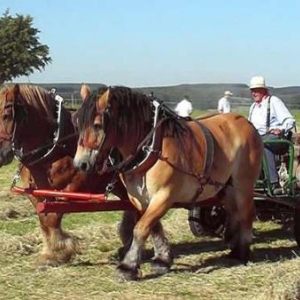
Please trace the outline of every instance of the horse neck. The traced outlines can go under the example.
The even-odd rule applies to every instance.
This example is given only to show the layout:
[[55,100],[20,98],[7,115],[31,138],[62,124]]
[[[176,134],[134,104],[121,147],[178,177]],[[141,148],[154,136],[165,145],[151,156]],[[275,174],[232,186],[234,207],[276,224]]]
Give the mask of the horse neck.
[[141,143],[151,130],[151,127],[145,126],[143,128],[142,124],[141,127],[137,130],[136,126],[130,126],[127,131],[126,133],[123,133],[115,136],[117,137],[114,140],[115,146],[119,151],[124,159],[125,159],[130,156],[135,155],[139,149]]
[[15,142],[20,143],[25,150],[31,148],[38,147],[45,143],[51,135],[54,130],[54,124],[51,124],[50,120],[47,120],[43,114],[35,109],[33,106],[28,105],[26,109],[27,113],[26,117],[20,123],[16,125],[16,129]]
[[[54,138],[54,134],[56,130],[56,125],[54,120],[47,119],[44,114],[43,114],[32,106],[28,104],[27,111],[27,115],[25,120],[23,124],[18,124],[17,126],[15,140],[16,146],[22,147],[24,152],[25,153],[43,146],[48,143],[50,148]],[[71,118],[67,111],[64,108],[62,111],[62,119],[61,130],[63,130],[61,137],[69,135],[72,137],[64,141],[64,152],[71,156],[74,156],[77,143],[77,139],[75,135],[73,137],[72,135],[75,131],[72,123]]]

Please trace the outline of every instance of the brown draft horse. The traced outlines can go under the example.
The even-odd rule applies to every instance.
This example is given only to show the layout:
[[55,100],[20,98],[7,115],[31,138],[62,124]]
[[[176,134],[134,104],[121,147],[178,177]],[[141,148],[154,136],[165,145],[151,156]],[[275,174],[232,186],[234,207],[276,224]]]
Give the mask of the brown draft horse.
[[[23,166],[21,176],[24,185],[40,188],[88,192],[104,193],[107,185],[113,178],[114,174],[110,173],[100,176],[96,174],[87,174],[74,168],[72,158],[75,154],[78,137],[73,125],[70,112],[60,105],[49,92],[39,86],[31,85],[8,85],[2,87],[0,91],[0,166],[10,163],[15,155],[20,161]],[[43,247],[40,257],[40,264],[57,265],[69,261],[76,253],[77,244],[76,239],[61,229],[61,222],[63,214],[56,213],[38,214],[43,238]],[[120,237],[125,240],[132,238],[128,228],[123,230],[123,221],[127,225],[134,217],[132,212],[128,211],[124,213],[120,228],[121,234],[126,233],[130,236]],[[127,192],[121,181],[117,180],[113,193],[122,199],[128,199]],[[29,196],[31,202],[36,207],[38,201],[44,200]]]
[[77,150],[74,160],[76,166],[87,171],[95,164],[91,149],[98,151],[100,156],[106,157],[110,149],[116,148],[123,158],[114,164],[114,170],[119,172],[128,192],[130,200],[142,215],[135,227],[131,245],[117,269],[117,274],[120,280],[134,280],[138,278],[141,260],[141,252],[147,238],[152,231],[154,246],[154,257],[152,263],[155,271],[161,274],[169,270],[172,260],[169,244],[164,234],[160,220],[175,202],[193,205],[193,203],[216,197],[223,203],[227,211],[228,219],[225,236],[231,250],[231,256],[245,263],[249,260],[253,218],[255,214],[253,196],[255,183],[259,175],[263,153],[263,145],[260,137],[252,125],[243,117],[234,113],[217,115],[197,120],[179,117],[161,102],[126,87],[110,87],[100,93],[86,93],[87,98],[78,112],[79,138]]

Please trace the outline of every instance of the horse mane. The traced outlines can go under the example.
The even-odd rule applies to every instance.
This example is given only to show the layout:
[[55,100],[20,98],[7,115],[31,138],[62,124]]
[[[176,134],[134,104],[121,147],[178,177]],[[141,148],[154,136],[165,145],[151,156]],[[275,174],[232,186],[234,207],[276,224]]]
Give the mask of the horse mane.
[[[139,135],[142,129],[145,129],[145,123],[149,129],[151,125],[153,113],[149,104],[149,100],[148,96],[124,86],[119,86],[107,87],[108,86],[100,88],[96,91],[92,92],[90,96],[85,100],[78,112],[78,118],[79,126],[82,127],[91,126],[96,116],[98,110],[97,105],[97,100],[109,89],[107,102],[108,104],[106,110],[110,117],[117,114],[118,118],[114,119],[114,122],[110,122],[110,127],[114,133],[121,134],[127,134],[133,127],[139,132],[134,132]],[[143,122],[143,126],[139,125]]]
[[145,136],[149,131],[151,127],[153,120],[153,108],[151,105],[150,98],[146,95],[142,93],[127,87],[119,86],[111,87],[108,97],[109,110],[111,110],[111,113],[119,116],[116,121],[113,125],[113,129],[115,133],[122,132],[125,134],[129,133],[135,127],[135,134],[139,136]]
[[[28,106],[32,106],[33,107],[39,112],[45,116],[45,117],[51,121],[55,121],[55,117],[53,113],[55,110],[55,106],[56,104],[54,100],[50,94],[47,90],[39,86],[35,85],[24,84],[20,84],[19,86],[20,88],[20,92],[21,96]],[[1,88],[1,92],[5,93],[11,91],[14,87],[14,85],[8,84],[10,85],[5,85]]]
[[[109,109],[112,113],[116,112],[117,117],[114,123],[115,134],[132,135],[132,125],[134,129],[134,134],[141,137],[145,137],[153,127],[153,118],[154,108],[150,97],[136,90],[121,86],[111,88],[108,98]],[[160,118],[165,118],[165,120],[162,124],[164,137],[172,137],[177,144],[179,159],[182,165],[187,167],[188,170],[194,170],[194,163],[190,158],[191,151],[194,149],[200,149],[200,146],[186,120],[181,118],[178,118],[176,114],[166,107],[163,103]],[[187,143],[188,139],[192,143]]]

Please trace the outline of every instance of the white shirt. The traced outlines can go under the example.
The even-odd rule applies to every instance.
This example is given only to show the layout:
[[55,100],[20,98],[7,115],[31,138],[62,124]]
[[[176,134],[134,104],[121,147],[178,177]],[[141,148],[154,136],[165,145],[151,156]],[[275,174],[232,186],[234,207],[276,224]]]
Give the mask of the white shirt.
[[179,116],[183,117],[187,117],[191,115],[193,109],[192,106],[191,102],[190,102],[186,99],[184,99],[178,103],[175,109],[175,111]]
[[229,113],[231,110],[230,102],[226,97],[222,97],[218,102],[218,111],[222,113]]
[[[287,131],[291,130],[295,125],[295,120],[290,113],[286,107],[282,100],[275,96],[271,96],[270,103],[270,120],[269,131],[276,128]],[[259,103],[254,102],[250,107],[248,120],[253,123],[254,126],[258,131],[261,136],[267,133],[267,114],[268,100],[270,96],[266,97]]]

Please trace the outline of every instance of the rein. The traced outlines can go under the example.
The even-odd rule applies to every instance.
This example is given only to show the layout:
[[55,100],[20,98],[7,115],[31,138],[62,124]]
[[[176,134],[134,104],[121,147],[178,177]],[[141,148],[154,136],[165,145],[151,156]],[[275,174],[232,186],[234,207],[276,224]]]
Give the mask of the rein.
[[72,138],[78,134],[75,132],[76,133],[70,134],[62,138],[57,139],[54,143],[54,141],[45,145],[32,150],[27,152],[23,154],[21,149],[14,149],[15,155],[18,160],[23,163],[23,160],[32,155],[35,155],[44,150],[52,146],[52,148],[45,154],[36,160],[34,160],[28,163],[25,164],[29,166],[30,166],[35,164],[41,161],[50,155],[54,150],[57,146],[64,148],[65,146],[66,145],[61,145],[60,142],[63,142]]

